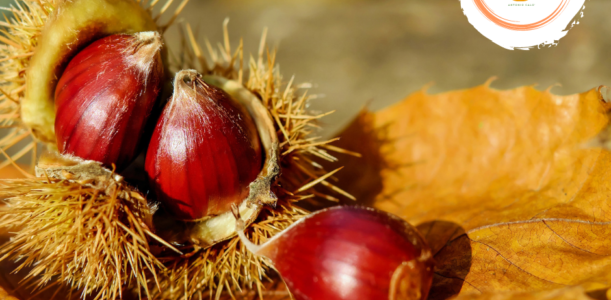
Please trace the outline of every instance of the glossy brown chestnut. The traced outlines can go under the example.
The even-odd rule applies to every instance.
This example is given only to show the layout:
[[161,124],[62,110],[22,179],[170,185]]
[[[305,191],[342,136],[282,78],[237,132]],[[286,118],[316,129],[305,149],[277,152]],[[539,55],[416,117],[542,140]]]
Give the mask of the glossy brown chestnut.
[[243,241],[252,252],[270,259],[273,265],[283,278],[295,299],[299,300],[312,299],[392,299],[426,299],[432,282],[433,268],[433,261],[430,249],[417,230],[403,220],[390,214],[371,208],[342,206],[323,210],[312,214],[296,222],[264,244],[256,246],[245,238],[239,219],[237,223],[238,233]]
[[160,35],[156,32],[142,32],[131,35],[113,35],[96,41],[78,53],[70,62],[60,78],[55,91],[55,101],[57,116],[55,122],[55,131],[58,149],[63,154],[71,154],[87,160],[100,161],[106,168],[114,164],[120,169],[126,167],[135,157],[144,128],[154,106],[162,84],[163,68],[159,51],[162,44]]
[[[81,50],[99,38],[117,34],[133,34],[138,32],[155,31],[159,29],[151,15],[152,11],[142,5],[139,1],[129,0],[71,0],[48,2],[53,8],[46,19],[32,16],[38,22],[44,22],[44,26],[40,34],[32,35],[32,42],[36,45],[25,74],[26,78],[25,95],[20,101],[21,119],[37,140],[45,143],[52,148],[56,147],[55,123],[56,113],[54,102],[54,94],[58,81],[70,60]],[[47,6],[45,2],[37,1],[38,5]]]
[[232,204],[239,204],[248,197],[249,185],[257,177],[262,167],[262,158],[261,145],[255,124],[248,112],[238,104],[224,91],[204,82],[195,70],[184,70],[177,73],[174,82],[174,92],[163,111],[154,131],[145,162],[145,168],[157,198],[169,208],[177,218],[184,220],[197,220],[230,211]]

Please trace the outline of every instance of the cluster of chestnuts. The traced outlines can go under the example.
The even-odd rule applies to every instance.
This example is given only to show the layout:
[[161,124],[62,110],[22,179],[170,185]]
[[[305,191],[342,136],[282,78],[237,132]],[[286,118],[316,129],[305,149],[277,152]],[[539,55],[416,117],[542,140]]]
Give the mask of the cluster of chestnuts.
[[[248,186],[258,175],[262,166],[262,152],[255,124],[250,115],[224,91],[204,82],[195,70],[182,70],[176,74],[173,94],[163,109],[154,129],[148,148],[145,165],[151,186],[157,198],[181,220],[192,221],[228,212],[232,204],[240,203],[248,194]],[[55,128],[58,150],[63,154],[100,162],[103,166],[120,171],[127,167],[142,149],[143,137],[148,137],[144,130],[153,113],[163,81],[164,72],[160,54],[162,43],[161,36],[156,32],[143,32],[130,35],[113,35],[97,40],[78,53],[67,66],[59,80],[55,92],[56,117]]]
[[[277,130],[267,109],[254,94],[246,92],[240,84],[220,77],[205,77],[192,70],[181,70],[174,75],[172,96],[167,101],[160,96],[168,73],[164,70],[161,35],[155,31],[145,31],[132,34],[110,34],[89,42],[70,57],[61,68],[53,68],[57,78],[50,90],[55,109],[54,129],[31,126],[34,132],[53,132],[53,136],[42,134],[47,141],[55,139],[57,149],[61,154],[99,162],[102,166],[120,173],[145,149],[144,167],[151,191],[150,198],[163,204],[158,214],[179,226],[157,229],[161,236],[174,245],[194,245],[205,248],[237,235],[251,252],[266,259],[280,273],[295,299],[425,299],[431,286],[433,267],[431,252],[423,238],[406,222],[387,213],[368,208],[350,207],[337,207],[316,212],[298,221],[262,245],[254,245],[243,232],[256,218],[263,205],[275,205],[277,198],[271,187],[280,173]],[[33,89],[27,97],[44,97],[43,92]],[[40,108],[30,105],[23,108],[33,110]]]

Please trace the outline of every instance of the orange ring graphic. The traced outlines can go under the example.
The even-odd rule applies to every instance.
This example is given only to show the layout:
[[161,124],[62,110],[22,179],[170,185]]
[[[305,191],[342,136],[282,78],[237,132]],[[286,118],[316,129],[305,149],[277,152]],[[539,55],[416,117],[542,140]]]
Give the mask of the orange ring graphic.
[[556,17],[562,13],[570,1],[571,0],[563,0],[553,13],[541,20],[537,22],[528,24],[514,24],[518,22],[505,19],[499,16],[492,11],[486,4],[483,0],[473,0],[476,5],[481,12],[491,21],[499,26],[510,30],[519,31],[528,31],[540,28],[548,24],[553,21]]

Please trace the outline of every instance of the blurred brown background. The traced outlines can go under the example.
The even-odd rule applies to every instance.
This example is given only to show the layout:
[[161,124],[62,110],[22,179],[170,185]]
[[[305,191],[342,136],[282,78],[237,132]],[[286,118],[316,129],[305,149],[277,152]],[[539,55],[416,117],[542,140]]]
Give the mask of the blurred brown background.
[[[213,43],[222,41],[221,23],[226,16],[230,18],[229,29],[235,44],[242,35],[247,52],[255,52],[263,27],[269,27],[268,42],[279,49],[278,61],[287,80],[295,73],[297,81],[309,81],[316,84],[314,92],[325,96],[313,102],[311,108],[322,111],[338,110],[336,114],[325,119],[328,126],[324,135],[331,134],[345,124],[365,105],[375,110],[389,105],[432,82],[429,92],[434,93],[480,85],[493,75],[499,77],[491,86],[502,89],[537,83],[540,90],[559,83],[553,90],[556,94],[568,94],[584,91],[601,84],[611,84],[611,60],[608,54],[611,47],[611,19],[607,16],[611,8],[611,1],[597,0],[586,1],[585,17],[556,47],[529,51],[512,51],[504,49],[485,38],[469,24],[463,13],[458,0],[399,0],[377,1],[268,0],[260,1],[230,0],[191,0],[183,14],[183,20],[189,22],[198,33],[200,43],[206,37]],[[176,27],[166,36],[171,45],[177,43]]]
[[[611,48],[611,19],[607,16],[611,8],[611,1],[599,0],[586,0],[585,18],[554,48],[528,51],[510,51],[494,44],[474,29],[463,14],[458,0],[367,0],[358,1],[336,0],[265,0],[259,1],[237,0],[191,0],[184,11],[181,20],[191,23],[202,44],[206,36],[212,43],[222,42],[222,23],[226,16],[230,18],[229,26],[234,47],[243,36],[247,52],[255,53],[263,27],[269,27],[268,43],[279,48],[278,61],[287,80],[294,74],[297,82],[309,81],[316,84],[313,93],[325,95],[312,103],[312,108],[319,111],[337,110],[337,114],[324,118],[327,125],[325,135],[334,133],[365,105],[374,110],[382,108],[400,100],[429,83],[435,84],[428,90],[432,93],[480,85],[493,75],[499,77],[491,86],[503,89],[536,83],[541,90],[558,83],[553,91],[559,95],[584,91],[601,84],[611,84],[611,58],[607,54]],[[177,51],[178,31],[175,25],[166,36],[171,49]],[[4,7],[10,1],[0,0]]]

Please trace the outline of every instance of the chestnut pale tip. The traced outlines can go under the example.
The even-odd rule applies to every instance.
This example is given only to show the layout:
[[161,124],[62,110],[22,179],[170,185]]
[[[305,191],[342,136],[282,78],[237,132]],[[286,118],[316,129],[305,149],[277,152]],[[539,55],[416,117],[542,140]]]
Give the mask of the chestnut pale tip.
[[174,83],[174,91],[175,95],[171,98],[176,101],[195,101],[196,97],[196,86],[195,86],[197,82],[206,88],[208,87],[206,83],[201,80],[201,76],[196,70],[188,69],[179,71],[176,75],[176,79]]
[[[161,35],[155,31],[149,31],[145,32],[141,32],[134,34],[133,46],[125,49],[126,53],[125,58],[127,63],[134,66],[139,69],[141,73],[148,74],[153,66],[152,59],[159,51],[163,44]],[[138,55],[131,55],[129,54],[137,54]]]

